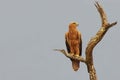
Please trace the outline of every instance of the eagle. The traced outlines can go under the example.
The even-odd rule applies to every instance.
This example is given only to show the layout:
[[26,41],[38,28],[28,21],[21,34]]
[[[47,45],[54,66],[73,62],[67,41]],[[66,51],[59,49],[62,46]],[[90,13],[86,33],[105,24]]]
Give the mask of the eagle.
[[[77,28],[79,24],[77,22],[73,22],[69,24],[69,28],[68,32],[65,33],[65,42],[67,50],[68,53],[73,56],[78,57],[82,55],[82,41],[81,34],[79,30]],[[71,58],[72,66],[74,71],[78,71],[78,70],[80,67],[80,61],[72,59]]]

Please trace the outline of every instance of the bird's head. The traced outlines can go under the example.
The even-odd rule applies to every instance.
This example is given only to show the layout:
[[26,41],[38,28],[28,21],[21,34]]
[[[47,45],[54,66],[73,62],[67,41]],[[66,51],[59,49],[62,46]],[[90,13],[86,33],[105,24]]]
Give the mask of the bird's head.
[[74,30],[80,25],[76,22],[71,22],[69,25],[69,30]]

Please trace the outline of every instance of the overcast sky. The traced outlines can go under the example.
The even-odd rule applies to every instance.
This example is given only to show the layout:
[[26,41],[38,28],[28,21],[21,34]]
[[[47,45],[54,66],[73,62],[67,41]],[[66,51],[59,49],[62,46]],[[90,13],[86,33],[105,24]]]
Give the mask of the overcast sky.
[[[71,21],[75,21],[79,23],[79,27],[78,28],[81,32],[82,33],[83,45],[83,51],[82,56],[85,57],[85,49],[90,38],[95,35],[95,34],[99,29],[101,25],[101,22],[99,14],[96,9],[94,5],[94,0],[0,0],[0,80],[89,80],[89,77],[87,71],[86,65],[82,62],[79,71],[75,72],[73,70],[71,65],[71,61],[63,55],[58,52],[53,51],[53,49],[66,49],[64,41],[64,35],[65,33],[68,29],[68,25]],[[120,78],[120,56],[119,51],[120,53],[120,47],[119,43],[120,39],[119,34],[120,36],[120,28],[119,24],[120,20],[120,9],[119,11],[120,4],[120,0],[98,0],[103,7],[108,17],[109,22],[119,21],[117,25],[109,29],[109,30],[104,37],[100,43],[95,47],[93,52],[94,56],[94,64],[96,69],[97,75],[99,80],[119,80]]]

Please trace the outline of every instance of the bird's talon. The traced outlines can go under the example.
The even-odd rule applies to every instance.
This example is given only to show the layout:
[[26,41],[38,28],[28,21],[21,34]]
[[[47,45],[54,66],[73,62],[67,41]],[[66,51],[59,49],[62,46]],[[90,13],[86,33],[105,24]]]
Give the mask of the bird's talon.
[[79,57],[79,55],[75,55],[75,57]]
[[73,53],[69,54],[72,56],[75,54]]

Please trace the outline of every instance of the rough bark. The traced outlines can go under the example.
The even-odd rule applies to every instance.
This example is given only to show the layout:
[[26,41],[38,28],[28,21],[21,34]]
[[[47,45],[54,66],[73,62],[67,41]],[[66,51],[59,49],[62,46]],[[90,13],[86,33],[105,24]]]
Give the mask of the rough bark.
[[69,58],[78,60],[85,63],[87,66],[90,80],[97,80],[97,76],[96,71],[94,66],[93,57],[93,53],[92,53],[95,46],[101,41],[105,34],[108,30],[109,28],[117,24],[117,22],[114,22],[110,24],[111,23],[108,23],[106,15],[103,9],[99,3],[97,2],[95,2],[95,5],[100,15],[102,24],[100,28],[94,37],[92,37],[88,43],[88,46],[87,44],[85,55],[86,53],[86,57],[84,59],[82,56],[78,57],[71,56],[71,55],[67,53],[64,49],[60,50],[61,49],[55,49],[55,51],[59,51],[63,53],[65,56]]
[[103,9],[99,3],[97,2],[96,1],[95,5],[97,9],[100,14],[101,19],[102,23],[101,27],[94,37],[92,37],[87,46],[86,51],[86,61],[87,65],[90,78],[90,80],[97,80],[96,70],[95,70],[93,62],[93,53],[92,53],[95,46],[101,41],[105,34],[108,30],[109,28],[117,24],[117,22],[114,22],[110,24],[111,23],[108,23],[106,15]]
[[73,56],[68,53],[63,49],[54,49],[54,51],[59,51],[64,54],[67,58],[78,60],[82,62],[86,63],[86,61],[83,57],[79,56],[80,57]]

